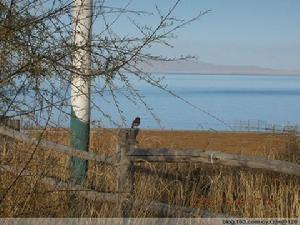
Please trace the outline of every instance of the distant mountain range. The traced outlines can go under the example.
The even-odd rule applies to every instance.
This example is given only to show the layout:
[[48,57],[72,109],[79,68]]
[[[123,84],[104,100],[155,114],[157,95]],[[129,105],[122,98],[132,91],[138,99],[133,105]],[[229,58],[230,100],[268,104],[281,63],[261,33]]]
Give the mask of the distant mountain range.
[[139,68],[146,72],[157,73],[166,73],[170,74],[179,73],[184,74],[182,73],[191,74],[219,74],[230,75],[228,74],[235,75],[300,75],[300,70],[292,70],[276,69],[266,68],[255,66],[242,66],[224,65],[220,65],[208,63],[200,61],[188,60],[179,60],[177,61],[148,61],[150,62],[140,64]]

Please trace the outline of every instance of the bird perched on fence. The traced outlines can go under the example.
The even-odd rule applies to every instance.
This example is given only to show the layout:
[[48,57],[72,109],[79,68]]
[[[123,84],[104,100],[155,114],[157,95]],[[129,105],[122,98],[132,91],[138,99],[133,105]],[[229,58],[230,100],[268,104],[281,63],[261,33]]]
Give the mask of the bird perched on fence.
[[132,128],[138,128],[138,127],[140,124],[140,117],[136,117],[133,121],[131,127]]

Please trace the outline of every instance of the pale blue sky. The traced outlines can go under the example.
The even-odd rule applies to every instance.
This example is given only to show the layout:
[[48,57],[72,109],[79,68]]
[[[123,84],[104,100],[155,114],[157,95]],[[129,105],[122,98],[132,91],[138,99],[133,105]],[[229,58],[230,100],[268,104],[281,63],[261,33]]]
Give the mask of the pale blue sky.
[[[241,65],[255,65],[276,68],[300,69],[300,0],[183,0],[174,14],[179,18],[188,18],[194,16],[201,10],[213,10],[198,21],[177,32],[178,38],[170,42],[176,46],[173,49],[157,47],[152,50],[155,52],[162,52],[170,56],[174,56],[182,54],[191,54],[196,56],[203,61],[220,64]],[[170,7],[174,1],[170,0],[132,0],[129,8],[134,9],[140,9],[155,12],[155,3],[164,11]],[[116,25],[121,32],[131,32],[128,24],[122,19],[119,23],[121,26]],[[156,20],[150,17],[140,17],[138,21],[142,24],[153,24]],[[128,0],[112,0],[107,2],[120,7],[125,6]]]

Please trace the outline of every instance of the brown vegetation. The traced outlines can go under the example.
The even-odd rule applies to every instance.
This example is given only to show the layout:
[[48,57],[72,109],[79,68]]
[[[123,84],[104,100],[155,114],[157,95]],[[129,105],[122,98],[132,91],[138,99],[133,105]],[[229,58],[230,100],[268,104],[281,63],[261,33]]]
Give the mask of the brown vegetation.
[[[137,199],[162,201],[171,204],[207,209],[212,212],[245,217],[300,217],[300,178],[282,174],[242,168],[231,168],[222,166],[184,163],[176,164],[146,163],[135,164],[135,185],[134,194]],[[57,188],[43,185],[40,181],[42,176],[58,177],[64,180],[68,180],[68,157],[61,154],[54,154],[44,149],[40,149],[10,140],[1,138],[1,165],[9,165],[20,168],[24,167],[37,175],[33,176],[21,176],[17,180],[14,174],[1,171],[0,192],[0,198],[4,197],[0,204],[0,216],[31,217],[50,216],[59,217],[82,216],[111,217],[118,216],[116,208],[114,204],[94,202],[80,198],[75,198],[71,190],[57,190]],[[228,152],[259,155],[273,159],[281,159],[297,162],[299,156],[297,138],[295,134],[280,134],[234,133],[160,131],[141,131],[138,137],[138,146],[146,148],[163,148],[220,150]],[[114,167],[90,162],[87,187],[100,191],[111,192],[116,191],[116,172]],[[117,138],[114,130],[99,130],[92,131],[91,142],[91,150],[107,154],[115,154],[115,149]],[[44,133],[47,138],[63,144],[68,144],[68,131],[51,130]],[[157,216],[144,209],[133,209],[130,215],[142,217],[147,216]],[[36,136],[40,132],[33,132]]]

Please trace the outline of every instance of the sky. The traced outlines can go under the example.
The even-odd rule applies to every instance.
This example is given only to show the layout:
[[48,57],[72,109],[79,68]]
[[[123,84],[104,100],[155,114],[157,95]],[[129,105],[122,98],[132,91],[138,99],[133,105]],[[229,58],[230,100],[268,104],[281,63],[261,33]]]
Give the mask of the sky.
[[[153,47],[152,52],[158,54],[162,53],[170,57],[190,54],[197,57],[199,60],[211,63],[229,65],[253,65],[272,68],[285,69],[300,69],[300,1],[298,0],[182,0],[174,14],[176,17],[186,19],[193,17],[200,11],[207,10],[211,10],[211,12],[195,22],[176,32],[177,38],[169,42],[175,47],[171,48],[167,48],[159,46]],[[154,13],[156,3],[163,12],[170,8],[175,1],[169,0],[132,0],[129,6],[130,9],[146,10]],[[154,16],[141,16],[138,20],[139,24],[154,25],[157,21]],[[120,32],[130,32],[129,24],[120,19],[118,28]],[[111,0],[110,2],[120,7],[125,5],[129,2],[125,0]]]

